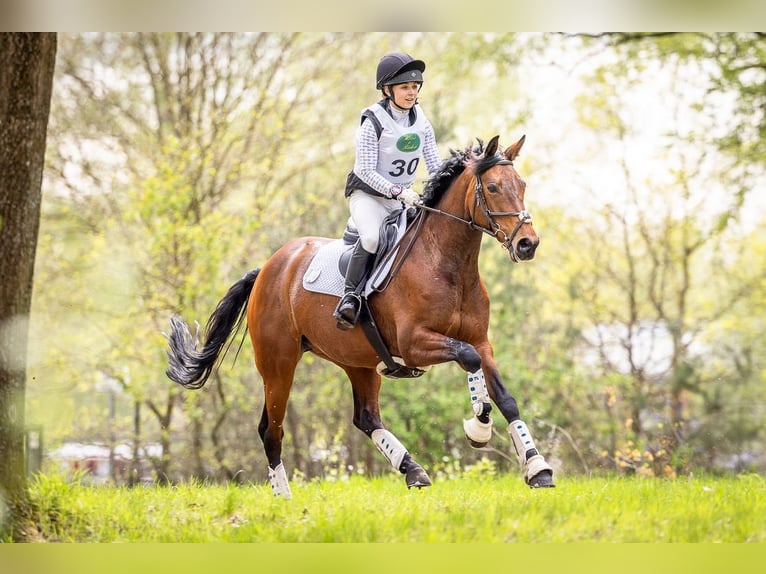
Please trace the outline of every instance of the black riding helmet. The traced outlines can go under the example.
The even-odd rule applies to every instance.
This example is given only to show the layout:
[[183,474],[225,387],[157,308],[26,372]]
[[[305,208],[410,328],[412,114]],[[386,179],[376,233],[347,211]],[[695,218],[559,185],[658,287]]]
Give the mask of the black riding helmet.
[[426,64],[421,60],[415,60],[408,54],[399,52],[396,52],[385,55],[380,61],[377,68],[376,81],[376,89],[381,90],[383,86],[387,86],[409,82],[423,82],[423,78],[422,74],[426,68]]

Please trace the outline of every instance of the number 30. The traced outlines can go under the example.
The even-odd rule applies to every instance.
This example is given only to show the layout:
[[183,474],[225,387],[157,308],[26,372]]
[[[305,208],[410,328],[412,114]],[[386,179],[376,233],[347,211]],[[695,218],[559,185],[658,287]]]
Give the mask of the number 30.
[[412,176],[415,172],[419,163],[419,158],[416,157],[411,160],[408,165],[403,159],[395,160],[391,163],[394,167],[393,171],[389,171],[389,175],[394,177],[398,177],[404,174],[406,165],[406,171],[408,175]]

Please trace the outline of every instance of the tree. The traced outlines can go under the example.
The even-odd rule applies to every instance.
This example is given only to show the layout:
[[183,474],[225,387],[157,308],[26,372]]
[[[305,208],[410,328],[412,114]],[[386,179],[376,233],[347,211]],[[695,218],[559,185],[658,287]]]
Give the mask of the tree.
[[[57,379],[62,403],[78,390],[83,398],[74,423],[62,431],[95,441],[107,436],[106,420],[93,414],[92,372],[130,384],[128,389],[149,420],[141,432],[173,449],[172,461],[160,461],[157,471],[230,477],[242,468],[258,468],[259,444],[252,411],[261,393],[248,351],[243,352],[234,371],[228,359],[210,392],[180,393],[164,376],[163,331],[172,312],[203,321],[231,279],[248,266],[261,264],[271,252],[293,235],[339,235],[348,215],[341,188],[353,157],[353,133],[361,107],[377,96],[370,70],[382,53],[399,48],[399,38],[388,35],[318,34],[88,34],[60,36],[47,175],[57,190],[45,199],[40,272],[72,294],[62,306],[51,289],[44,305],[61,317],[54,333],[46,329],[46,387]],[[482,36],[458,37],[412,34],[410,50],[435,63],[427,91],[429,102],[451,102],[458,81],[470,86],[473,69],[461,55],[485,52]],[[347,412],[334,413],[335,402],[313,400],[335,394],[319,385],[337,382],[338,370],[317,364],[306,370],[306,384],[290,401],[299,414],[304,400],[327,409],[317,417],[291,417],[301,453],[310,447],[308,437],[336,436],[350,424]],[[446,146],[457,116],[453,107],[431,104],[431,119]],[[489,137],[494,134],[472,131],[486,119],[475,111],[460,122],[473,135]],[[129,431],[129,414],[118,409],[118,435]],[[437,67],[455,65],[457,79]],[[37,387],[34,401],[51,396]],[[506,60],[514,54],[505,41]],[[449,47],[455,52],[451,58],[442,57]],[[368,442],[359,437],[366,457]]]
[[14,539],[24,539],[27,511],[25,450],[24,446],[26,350],[36,248],[40,216],[41,194],[47,127],[51,98],[56,49],[56,34],[4,33],[0,35],[0,171],[3,175],[0,196],[0,327],[0,462],[0,535],[10,534]]
[[[713,116],[719,114],[719,95],[734,95],[734,103],[725,128],[707,135],[719,149],[735,158],[739,168],[746,174],[753,169],[761,170],[766,163],[766,35],[762,32],[696,33],[607,33],[586,37],[613,47],[617,54],[624,55],[627,65],[639,69],[649,60],[659,60],[672,65],[685,62],[698,62],[706,79],[704,100],[696,104]],[[739,188],[737,195],[740,205],[751,188],[745,185]],[[701,134],[695,133],[693,137],[699,139]]]
[[[696,89],[706,78],[695,62],[671,61],[666,69],[673,72],[673,87],[680,94],[663,111],[674,119],[663,124],[664,136],[656,138],[656,150],[670,167],[666,175],[657,170],[641,175],[648,152],[636,152],[633,138],[640,124],[630,121],[624,103],[626,96],[660,69],[648,65],[643,74],[631,74],[636,63],[627,59],[596,70],[589,95],[580,99],[581,122],[607,135],[609,143],[623,151],[612,165],[620,179],[615,179],[613,199],[588,220],[595,230],[582,245],[590,246],[591,268],[579,283],[579,295],[591,327],[585,331],[593,349],[593,362],[601,366],[600,378],[612,380],[605,388],[605,406],[609,417],[614,419],[613,432],[617,437],[606,449],[621,466],[665,475],[689,470],[705,438],[697,430],[708,427],[716,417],[710,401],[721,392],[720,377],[711,377],[714,351],[723,342],[708,326],[732,320],[748,294],[763,280],[763,271],[755,267],[735,273],[731,255],[745,249],[748,239],[734,223],[741,217],[746,194],[751,158],[729,159],[717,141],[690,130],[710,130],[709,106],[694,106]],[[730,384],[729,394],[742,396],[744,385]],[[729,433],[726,443],[733,450],[742,446]],[[725,122],[729,117],[719,108],[715,122]],[[725,426],[719,421],[713,426],[722,434]]]

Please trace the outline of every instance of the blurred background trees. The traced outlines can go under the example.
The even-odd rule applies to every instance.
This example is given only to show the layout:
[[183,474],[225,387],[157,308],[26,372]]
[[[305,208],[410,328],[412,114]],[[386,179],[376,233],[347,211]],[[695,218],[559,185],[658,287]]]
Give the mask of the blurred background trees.
[[[516,266],[490,241],[482,252],[482,272],[492,298],[492,338],[501,372],[545,451],[566,472],[634,472],[666,476],[693,471],[763,470],[764,375],[764,200],[753,190],[763,185],[764,73],[763,38],[756,34],[599,35],[414,33],[408,34],[61,34],[50,124],[42,222],[36,274],[28,419],[45,425],[48,450],[67,441],[130,445],[136,454],[150,444],[151,475],[160,482],[195,477],[242,482],[264,480],[266,463],[256,431],[263,395],[247,340],[233,344],[212,384],[198,392],[181,392],[165,376],[164,331],[171,313],[203,323],[228,286],[290,238],[301,235],[340,236],[349,212],[341,192],[353,159],[353,136],[361,108],[377,100],[373,72],[380,56],[395,49],[410,52],[428,63],[421,101],[435,128],[442,155],[498,133],[507,144],[526,132],[528,141],[517,167],[529,184],[527,203],[543,240],[535,262]],[[338,368],[307,355],[299,368],[288,411],[285,453],[290,468],[307,477],[391,471],[366,437],[353,428],[350,386]],[[462,435],[461,419],[470,413],[463,372],[446,364],[415,381],[385,381],[380,402],[385,422],[424,464],[446,473],[484,459],[515,472],[502,424],[490,450],[472,451]]]

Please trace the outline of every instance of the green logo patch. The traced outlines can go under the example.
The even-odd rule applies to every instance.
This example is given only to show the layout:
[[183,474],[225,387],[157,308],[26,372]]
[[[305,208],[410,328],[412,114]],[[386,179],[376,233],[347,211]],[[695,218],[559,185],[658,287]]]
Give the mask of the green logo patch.
[[410,133],[402,136],[396,141],[396,146],[399,151],[406,152],[410,152],[417,151],[419,148],[421,143],[419,135],[416,133]]

